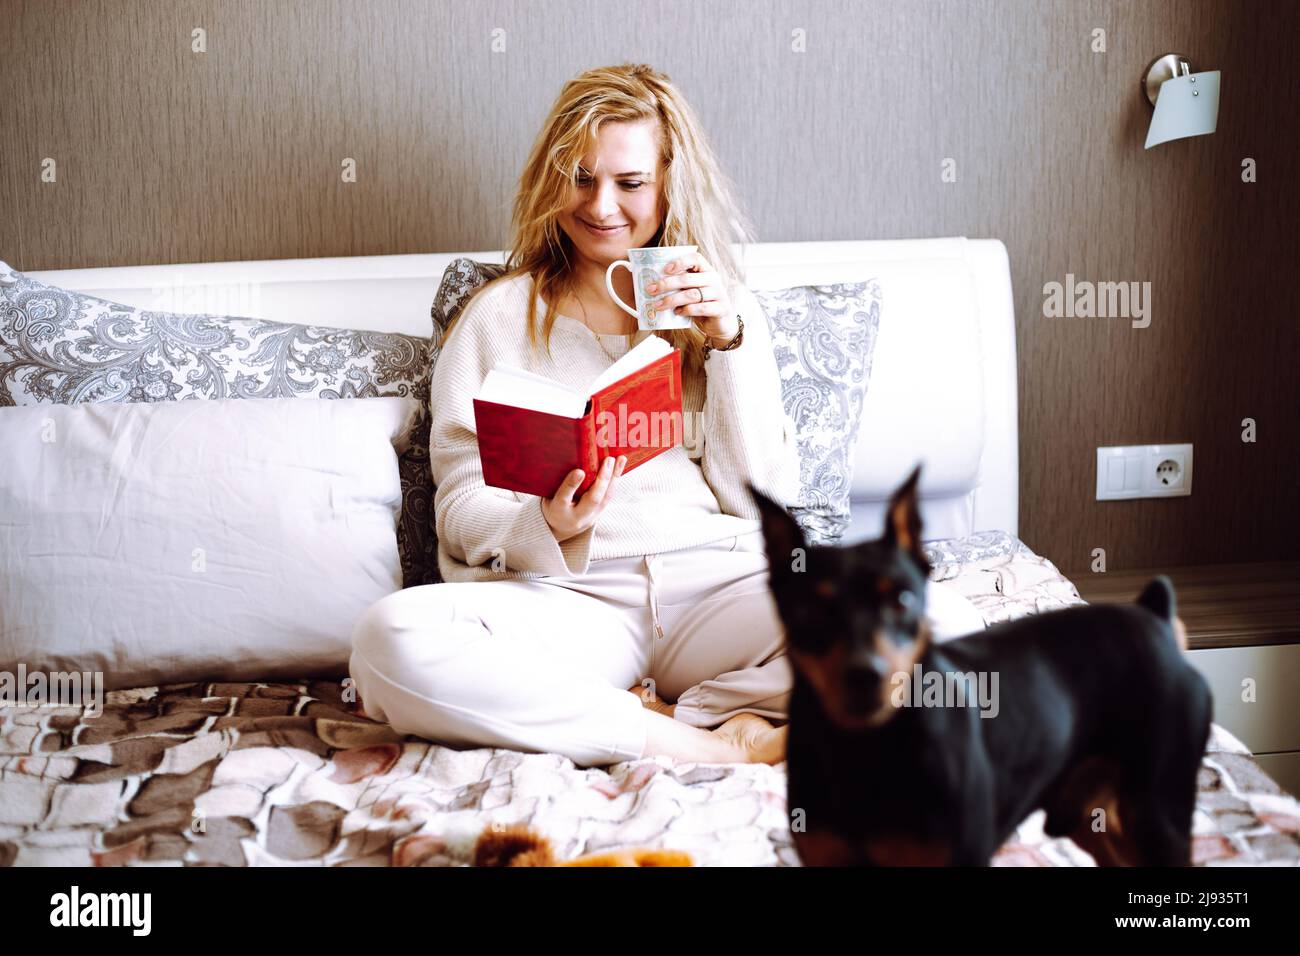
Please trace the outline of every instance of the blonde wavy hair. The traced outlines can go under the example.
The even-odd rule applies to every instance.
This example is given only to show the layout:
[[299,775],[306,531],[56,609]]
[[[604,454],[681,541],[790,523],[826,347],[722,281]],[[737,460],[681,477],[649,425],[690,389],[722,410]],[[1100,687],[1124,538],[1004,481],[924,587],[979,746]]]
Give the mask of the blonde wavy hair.
[[[694,245],[731,286],[744,280],[730,243],[754,242],[755,230],[739,204],[706,139],[696,113],[666,75],[644,64],[625,64],[587,70],[566,83],[551,108],[522,171],[514,203],[506,273],[477,289],[470,301],[495,284],[526,273],[533,276],[535,293],[528,305],[527,332],[534,351],[544,342],[549,356],[551,331],[558,313],[553,305],[576,286],[570,265],[573,254],[572,242],[558,224],[558,217],[570,201],[583,154],[595,146],[600,128],[607,122],[657,121],[661,165],[660,228],[648,246]],[[694,325],[687,329],[658,330],[654,333],[682,351],[683,376],[688,380],[703,375],[704,334]],[[538,328],[536,301],[539,294],[546,304],[546,313]]]

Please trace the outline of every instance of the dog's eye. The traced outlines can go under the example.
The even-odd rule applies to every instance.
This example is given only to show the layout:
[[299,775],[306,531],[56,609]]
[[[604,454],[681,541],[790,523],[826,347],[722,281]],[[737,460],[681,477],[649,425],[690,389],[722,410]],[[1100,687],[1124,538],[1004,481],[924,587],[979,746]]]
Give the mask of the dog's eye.
[[881,610],[899,616],[906,617],[920,605],[920,598],[909,584],[900,582],[886,577],[877,578],[876,589],[880,602],[875,606]]

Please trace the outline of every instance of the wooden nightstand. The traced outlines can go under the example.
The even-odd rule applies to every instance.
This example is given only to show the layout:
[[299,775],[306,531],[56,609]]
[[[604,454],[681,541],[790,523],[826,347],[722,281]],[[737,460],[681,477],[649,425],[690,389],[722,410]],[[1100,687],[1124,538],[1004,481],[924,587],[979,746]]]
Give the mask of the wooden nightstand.
[[[1066,574],[1088,603],[1124,603],[1133,601],[1154,574],[1165,573],[1174,583],[1178,612],[1187,627],[1191,662],[1206,676],[1214,696],[1214,720],[1235,734],[1255,754],[1261,766],[1284,788],[1300,795],[1300,562],[1267,562],[1104,572],[1078,571]],[[1243,701],[1245,680],[1254,680],[1255,702]]]

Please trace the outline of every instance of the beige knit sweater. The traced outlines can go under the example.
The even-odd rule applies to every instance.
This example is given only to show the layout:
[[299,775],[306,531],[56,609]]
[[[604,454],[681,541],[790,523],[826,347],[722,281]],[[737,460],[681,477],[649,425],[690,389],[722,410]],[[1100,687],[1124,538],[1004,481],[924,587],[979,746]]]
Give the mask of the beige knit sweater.
[[[492,365],[502,361],[581,389],[613,363],[585,324],[572,317],[558,316],[551,335],[551,355],[532,353],[526,330],[528,296],[535,295],[532,277],[522,275],[490,287],[459,316],[437,356],[431,391],[430,467],[436,485],[435,514],[440,572],[445,582],[483,581],[586,574],[592,561],[683,549],[759,530],[758,510],[743,485],[746,478],[767,495],[787,505],[797,501],[799,464],[794,428],[784,410],[779,376],[765,315],[752,293],[742,285],[734,287],[731,300],[744,319],[744,342],[730,352],[713,351],[705,364],[706,382],[683,391],[683,443],[616,478],[611,497],[592,528],[559,543],[541,511],[542,498],[484,485],[472,401]],[[629,336],[603,335],[600,340],[615,357],[627,352]],[[653,332],[641,331],[629,340],[633,346]],[[538,297],[539,320],[546,312]]]

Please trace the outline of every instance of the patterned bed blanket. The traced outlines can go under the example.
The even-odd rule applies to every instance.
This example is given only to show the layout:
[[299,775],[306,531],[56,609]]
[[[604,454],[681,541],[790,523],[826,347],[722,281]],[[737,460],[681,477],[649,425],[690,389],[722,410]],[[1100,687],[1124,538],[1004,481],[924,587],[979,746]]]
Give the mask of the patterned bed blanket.
[[[577,768],[565,757],[484,748],[460,750],[401,735],[358,713],[335,682],[173,685],[111,692],[100,715],[86,717],[79,708],[0,708],[0,865],[467,865],[474,838],[491,821],[528,823],[551,838],[560,858],[629,845],[672,847],[690,852],[698,865],[799,865],[791,844],[785,802],[785,766],[695,764],[658,756],[602,768]],[[1300,804],[1277,787],[1238,740],[1216,723],[1202,766],[1194,825],[1196,863],[1300,865]],[[933,579],[951,582],[970,597],[989,623],[1083,602],[1071,583],[1012,535],[990,532],[957,542],[931,543]],[[1025,820],[994,860],[995,865],[1090,866],[1095,862],[1069,840],[1045,837],[1041,810]]]

